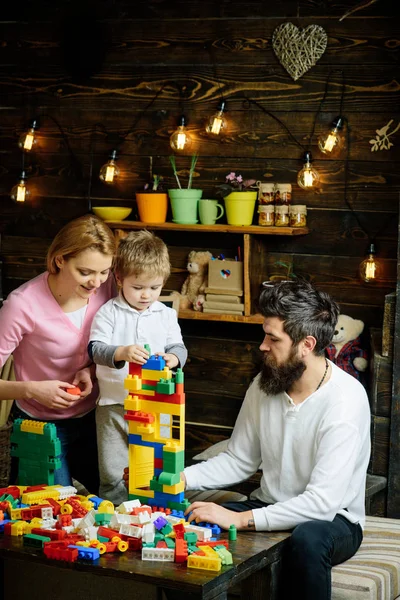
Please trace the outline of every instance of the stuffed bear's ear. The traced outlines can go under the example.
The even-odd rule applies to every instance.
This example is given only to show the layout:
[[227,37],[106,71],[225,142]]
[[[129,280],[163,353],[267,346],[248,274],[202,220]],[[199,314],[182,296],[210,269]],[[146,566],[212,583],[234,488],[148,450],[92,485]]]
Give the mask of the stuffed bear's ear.
[[364,329],[364,322],[360,320],[355,319],[354,322],[354,326],[355,326],[358,333],[357,332],[357,336],[361,335]]

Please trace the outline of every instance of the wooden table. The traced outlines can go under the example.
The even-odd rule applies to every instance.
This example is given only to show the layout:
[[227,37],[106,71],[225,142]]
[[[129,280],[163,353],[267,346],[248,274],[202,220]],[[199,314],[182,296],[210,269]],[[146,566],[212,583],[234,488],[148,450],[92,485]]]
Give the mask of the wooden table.
[[[229,543],[234,565],[223,567],[219,573],[189,569],[183,564],[142,561],[140,552],[128,551],[122,554],[106,554],[94,563],[82,561],[67,563],[47,559],[42,551],[23,546],[22,538],[12,537],[0,537],[0,557],[4,586],[4,600],[81,600],[159,600],[162,596],[161,589],[180,590],[186,594],[192,593],[205,600],[227,600],[229,590],[239,583],[241,587],[241,597],[247,600],[266,600],[274,597],[275,580],[274,569],[281,554],[284,541],[289,534],[284,532],[269,533],[239,532],[236,541]],[[227,534],[220,537],[227,539]]]

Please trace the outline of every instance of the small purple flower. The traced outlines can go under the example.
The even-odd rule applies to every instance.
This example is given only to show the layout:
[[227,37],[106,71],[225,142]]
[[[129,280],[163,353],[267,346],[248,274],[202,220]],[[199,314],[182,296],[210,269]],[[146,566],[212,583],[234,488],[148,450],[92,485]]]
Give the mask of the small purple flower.
[[229,181],[234,181],[236,177],[236,176],[235,172],[231,172],[230,174],[226,176],[226,180]]
[[236,180],[238,183],[242,183],[243,181],[243,177],[240,175],[238,175],[236,179]]

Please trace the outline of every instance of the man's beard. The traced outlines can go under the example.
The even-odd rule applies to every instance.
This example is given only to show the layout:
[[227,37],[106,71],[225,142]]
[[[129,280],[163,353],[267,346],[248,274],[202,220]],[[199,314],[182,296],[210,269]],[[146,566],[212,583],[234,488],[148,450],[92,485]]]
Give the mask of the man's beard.
[[296,349],[294,346],[291,350],[288,360],[283,364],[278,365],[273,356],[267,353],[264,354],[259,383],[259,388],[268,395],[276,395],[290,389],[291,385],[295,382],[299,380],[306,369],[305,363],[296,356]]

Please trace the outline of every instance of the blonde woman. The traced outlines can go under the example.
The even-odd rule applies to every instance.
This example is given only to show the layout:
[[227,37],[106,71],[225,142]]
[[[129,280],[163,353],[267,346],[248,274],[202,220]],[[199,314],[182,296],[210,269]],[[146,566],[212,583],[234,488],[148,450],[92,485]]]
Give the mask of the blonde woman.
[[[99,390],[94,382],[94,368],[87,352],[90,329],[94,315],[101,306],[116,294],[116,290],[111,270],[116,247],[113,233],[104,222],[92,215],[85,215],[66,224],[55,237],[47,253],[47,271],[19,287],[9,295],[0,311],[0,365],[4,364],[10,354],[14,356],[16,382],[0,381],[0,400],[14,398],[13,417],[54,422],[62,445],[62,467],[55,472],[55,482],[61,485],[70,485],[73,477],[82,483],[92,493],[98,493],[98,470],[94,410]],[[67,390],[76,386],[80,388],[80,395],[71,394]]]

